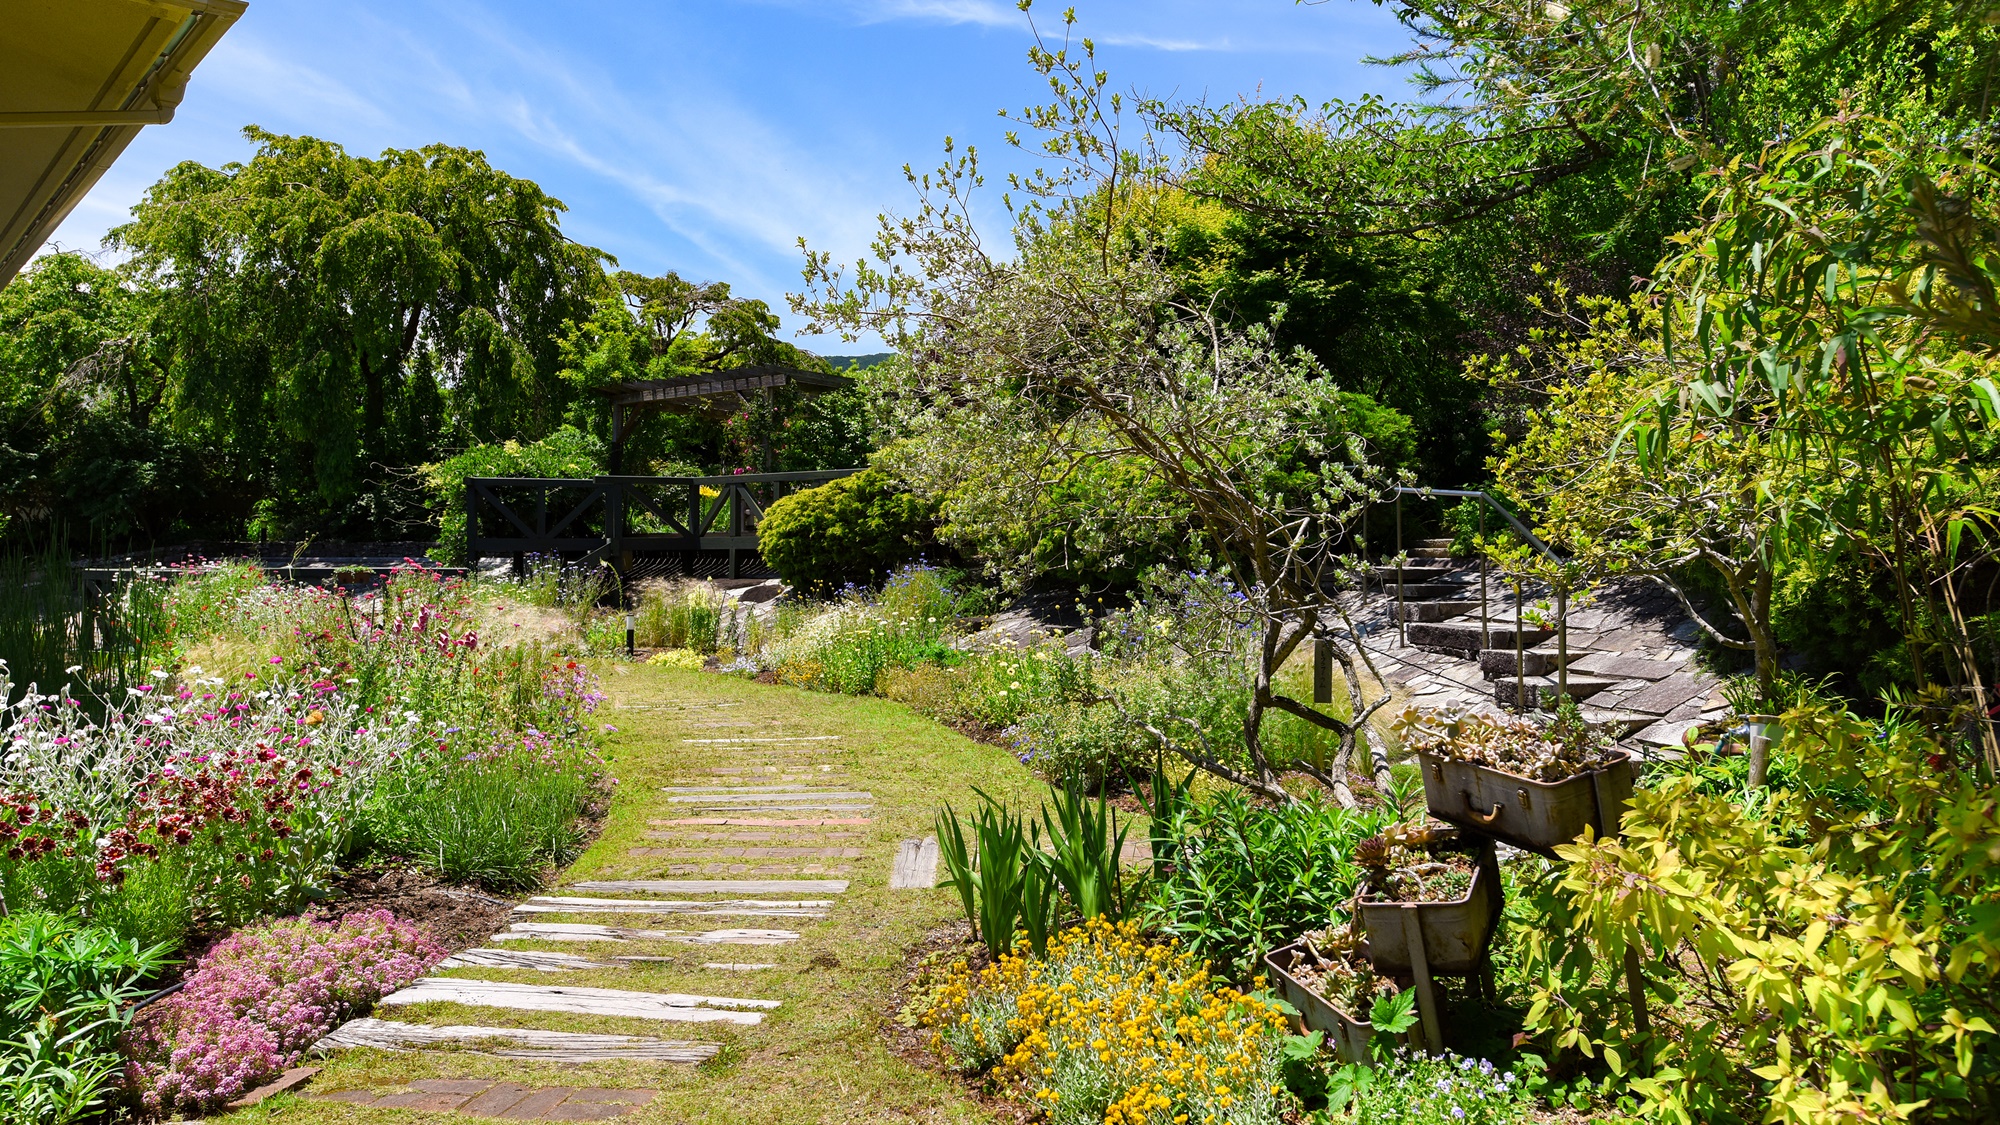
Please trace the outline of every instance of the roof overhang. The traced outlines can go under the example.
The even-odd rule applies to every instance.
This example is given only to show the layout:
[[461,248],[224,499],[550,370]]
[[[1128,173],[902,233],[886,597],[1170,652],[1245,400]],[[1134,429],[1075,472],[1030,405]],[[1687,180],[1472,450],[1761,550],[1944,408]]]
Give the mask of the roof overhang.
[[660,380],[638,380],[619,383],[600,389],[600,393],[608,395],[615,406],[670,408],[725,394],[745,395],[763,390],[792,386],[808,394],[844,389],[854,385],[854,381],[847,377],[774,365],[747,365],[702,375]]
[[145,125],[170,121],[193,69],[245,9],[244,0],[0,0],[6,34],[0,37],[0,286],[13,278]]

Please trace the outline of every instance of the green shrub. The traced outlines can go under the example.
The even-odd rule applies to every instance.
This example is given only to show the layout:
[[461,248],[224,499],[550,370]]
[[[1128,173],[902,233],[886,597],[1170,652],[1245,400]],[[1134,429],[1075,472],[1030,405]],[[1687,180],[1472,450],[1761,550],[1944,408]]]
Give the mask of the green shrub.
[[783,634],[768,656],[781,681],[812,689],[852,694],[877,694],[887,686],[887,673],[928,664],[956,664],[963,655],[944,642],[953,616],[954,597],[942,571],[915,565],[896,573],[876,596],[853,593],[827,610],[802,620],[781,618]]
[[1169,815],[1170,824],[1154,824],[1156,873],[1147,912],[1154,925],[1212,963],[1226,976],[1243,980],[1255,972],[1265,952],[1301,934],[1343,918],[1361,872],[1348,858],[1355,843],[1387,826],[1395,814],[1374,810],[1354,812],[1309,800],[1268,808],[1257,806],[1240,791],[1226,790],[1205,801],[1184,804]]
[[591,798],[598,773],[594,763],[575,753],[528,746],[458,759],[434,758],[384,780],[367,809],[367,831],[372,842],[383,851],[412,858],[452,882],[477,882],[495,890],[518,890],[539,885],[548,869],[570,861],[581,842],[577,820]]
[[1022,761],[1044,780],[1057,785],[1078,784],[1095,789],[1111,776],[1155,757],[1156,747],[1142,735],[1135,735],[1115,710],[1106,705],[1091,706],[1078,702],[1059,702],[1047,707],[1039,707],[1022,716],[1015,735]]
[[[1524,887],[1533,922],[1520,928],[1520,955],[1530,1003],[1526,1027],[1546,1048],[1605,1060],[1612,1081],[1630,1088],[1645,1120],[1990,1121],[2000,1094],[1995,1038],[2000,1012],[2000,795],[1976,777],[1973,749],[1939,739],[1905,714],[1880,723],[1809,705],[1786,714],[1783,756],[1796,759],[1791,790],[1710,795],[1704,778],[1691,772],[1636,791],[1623,819],[1623,837],[1566,844],[1546,876]],[[1649,1011],[1643,1022],[1628,1004],[1628,974],[1635,972]]]
[[759,549],[766,563],[797,589],[825,594],[850,584],[873,585],[907,562],[938,553],[932,510],[886,473],[873,469],[784,497],[769,507],[758,527]]
[[434,557],[447,565],[466,561],[467,532],[463,482],[466,477],[518,477],[587,478],[602,474],[607,452],[601,439],[566,424],[542,439],[527,443],[509,441],[476,445],[444,461],[421,467],[432,509],[438,514],[439,545]]
[[705,655],[713,655],[719,646],[720,632],[729,613],[730,601],[722,592],[706,582],[691,581],[669,584],[651,583],[644,589],[634,614],[636,644],[650,648],[691,649]]
[[146,946],[102,928],[84,926],[74,919],[28,911],[0,920],[0,1121],[60,1125],[97,1116],[109,1103],[125,1065],[118,1043],[131,1018],[131,1004],[144,993],[140,985],[165,963],[166,945]]

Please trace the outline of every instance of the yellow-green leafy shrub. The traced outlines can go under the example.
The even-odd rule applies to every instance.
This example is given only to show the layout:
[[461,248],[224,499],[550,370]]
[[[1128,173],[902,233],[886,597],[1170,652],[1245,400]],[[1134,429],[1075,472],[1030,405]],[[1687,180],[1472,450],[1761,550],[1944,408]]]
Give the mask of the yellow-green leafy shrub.
[[[1693,775],[1635,793],[1619,840],[1587,840],[1557,849],[1564,861],[1534,896],[1542,916],[1521,944],[1532,1000],[1526,1023],[1554,1047],[1600,1058],[1639,1095],[1640,1117],[1667,1122],[1762,1121],[1797,1123],[1992,1121],[2000,1110],[2000,1067],[1993,1048],[2000,1019],[2000,796],[1953,765],[1953,756],[1920,728],[1800,710],[1788,716],[1786,752],[1798,758],[1798,786],[1749,800],[1702,794]],[[1651,1027],[1642,1032],[1626,992],[1626,947],[1636,947]]]

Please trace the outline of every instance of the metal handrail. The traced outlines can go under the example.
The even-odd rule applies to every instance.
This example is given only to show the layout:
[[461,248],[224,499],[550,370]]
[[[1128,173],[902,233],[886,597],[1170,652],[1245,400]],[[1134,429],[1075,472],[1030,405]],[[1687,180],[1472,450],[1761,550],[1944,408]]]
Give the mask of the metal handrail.
[[[1407,495],[1426,499],[1435,497],[1477,499],[1500,514],[1522,538],[1547,559],[1559,564],[1564,561],[1552,548],[1533,533],[1515,514],[1484,490],[1448,489],[1398,486],[1394,489],[1396,513],[1396,557],[1400,560],[1397,569],[1397,603],[1396,614],[1400,644],[1407,646],[1407,617],[1404,585],[1402,499]],[[1513,631],[1516,653],[1516,712],[1527,710],[1525,687],[1525,649],[1522,620],[1523,603],[1521,579],[1513,579],[1516,613]],[[1555,588],[1558,650],[1558,691],[1567,699],[1567,589],[1558,583]],[[1481,596],[1481,652],[1491,646],[1487,560],[1483,551],[1480,556]],[[1485,511],[1481,508],[1479,533],[1483,538]]]

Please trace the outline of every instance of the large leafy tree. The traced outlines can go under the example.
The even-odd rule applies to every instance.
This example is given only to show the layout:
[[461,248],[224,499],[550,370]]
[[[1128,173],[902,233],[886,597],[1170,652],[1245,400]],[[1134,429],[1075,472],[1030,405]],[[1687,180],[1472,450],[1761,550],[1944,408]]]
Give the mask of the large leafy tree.
[[567,240],[558,226],[563,206],[532,183],[497,170],[477,151],[441,145],[360,158],[325,140],[277,135],[254,127],[245,130],[258,149],[248,162],[213,168],[187,162],[167,172],[110,240],[130,253],[133,276],[160,291],[160,325],[175,340],[180,386],[175,406],[184,425],[227,450],[246,471],[271,474],[273,490],[305,513],[351,512],[375,465],[406,465],[426,460],[444,440],[545,434],[563,420],[566,387],[558,377],[557,343],[565,322],[589,316],[591,298],[605,288],[600,252]]
[[[1308,352],[1276,344],[1267,326],[1235,327],[1197,296],[1146,235],[1163,227],[1147,210],[1173,198],[1172,185],[1119,141],[1121,111],[1086,39],[1079,50],[1038,48],[1033,58],[1055,87],[1055,103],[1024,115],[1042,134],[1053,172],[1022,182],[1029,195],[1004,249],[987,244],[973,221],[972,194],[980,183],[975,153],[953,157],[933,175],[911,178],[921,197],[914,216],[884,219],[870,256],[847,268],[809,251],[806,291],[793,299],[815,331],[877,332],[902,353],[883,395],[903,437],[896,459],[923,499],[945,499],[969,480],[1005,490],[980,513],[1004,520],[1009,502],[1033,503],[1076,481],[1133,470],[1126,493],[1164,492],[1214,568],[1180,596],[1160,599],[1161,621],[1187,666],[1240,685],[1248,701],[1240,726],[1218,741],[1187,698],[1155,699],[1111,691],[1107,699],[1135,729],[1202,770],[1272,798],[1288,799],[1283,774],[1306,773],[1352,805],[1348,779],[1358,757],[1383,776],[1387,759],[1368,740],[1368,719],[1390,696],[1365,684],[1367,658],[1338,598],[1353,558],[1345,551],[1364,504],[1383,497],[1391,476],[1372,464],[1337,384]],[[1277,673],[1312,640],[1341,668],[1346,708],[1315,706],[1288,693]],[[1285,760],[1265,746],[1265,721],[1274,711],[1289,714],[1338,738],[1332,760]],[[1107,511],[1078,504],[1060,510],[1084,532]],[[1029,568],[1050,561],[1026,543],[1018,561]]]
[[[596,302],[589,318],[568,325],[559,343],[560,376],[569,387],[571,424],[609,440],[611,419],[600,391],[620,381],[683,377],[754,364],[768,364],[815,371],[831,371],[827,362],[776,336],[782,324],[764,301],[734,296],[727,282],[694,283],[672,272],[656,277],[620,270]],[[700,410],[641,416],[626,449],[626,471],[698,473],[771,467],[783,470],[858,466],[866,461],[871,434],[862,397],[853,392],[808,397],[788,388],[769,396],[708,401]]]
[[199,451],[180,435],[156,424],[170,391],[171,345],[154,331],[158,303],[150,293],[132,288],[116,273],[75,254],[46,255],[0,293],[0,529],[37,537],[58,532],[81,541],[165,536],[180,530],[218,530],[203,520],[201,497],[225,486]]

